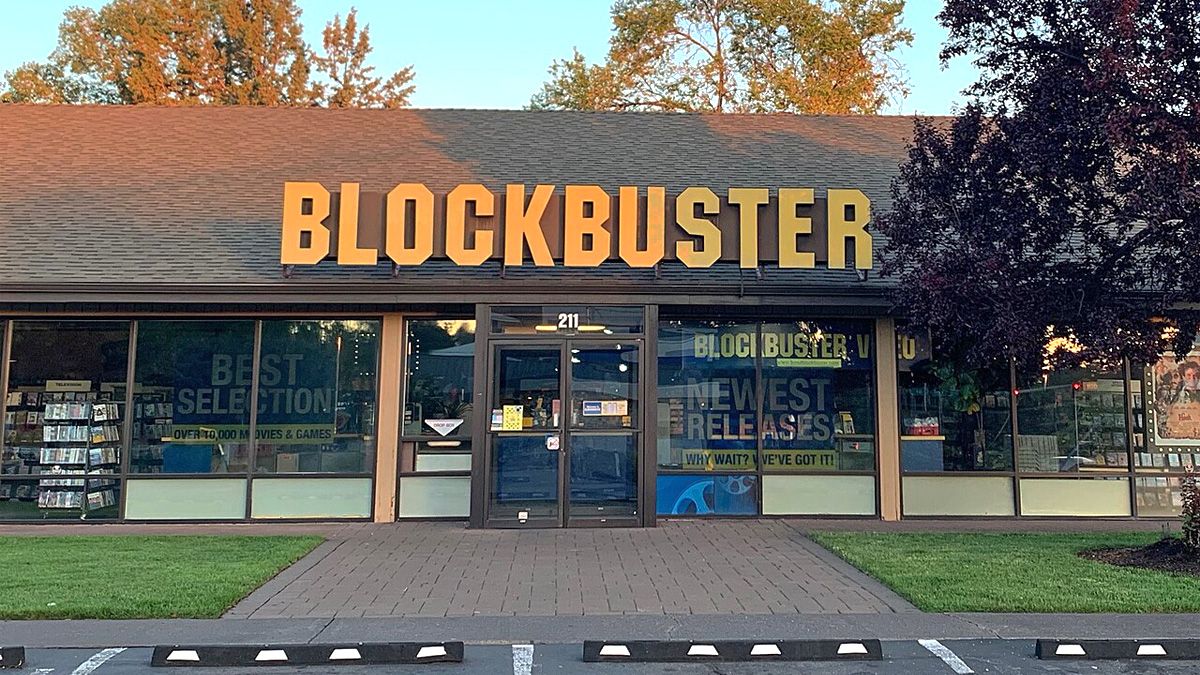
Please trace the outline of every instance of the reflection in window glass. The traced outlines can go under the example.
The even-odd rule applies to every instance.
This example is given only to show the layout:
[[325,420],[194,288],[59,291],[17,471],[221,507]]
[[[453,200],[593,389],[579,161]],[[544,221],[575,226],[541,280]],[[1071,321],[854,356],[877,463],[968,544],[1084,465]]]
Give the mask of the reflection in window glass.
[[134,424],[130,471],[138,473],[214,473],[245,472],[248,467],[248,442],[254,333],[254,321],[139,321],[134,383]]
[[488,512],[489,518],[525,520],[552,519],[559,517],[559,467],[561,452],[547,452],[544,436],[527,434],[496,435],[492,440],[491,477]]
[[471,481],[469,476],[407,476],[399,479],[397,502],[398,518],[425,518],[438,517],[464,518],[470,515],[470,501]]
[[0,484],[0,517],[53,519],[72,518],[103,519],[118,517],[119,481],[126,387],[130,323],[110,321],[69,321],[17,322],[13,324],[9,385],[5,398],[5,446]]
[[1155,365],[1144,367],[1137,365],[1133,367],[1132,382],[1134,425],[1134,461],[1138,471],[1169,472],[1180,472],[1187,466],[1200,466],[1200,349],[1194,349],[1183,360],[1176,360],[1174,353],[1165,354]]
[[[663,321],[659,338],[658,460],[660,469],[694,471],[744,471],[758,468],[757,448],[761,436],[764,472],[875,471],[875,435],[873,330],[870,323],[848,320],[777,323],[689,322]],[[756,390],[756,363],[762,367],[762,393]]]
[[[429,435],[448,436],[469,436],[471,431],[475,328],[474,320],[454,319],[416,320],[407,322],[407,358],[403,434],[407,436]],[[442,423],[437,430],[428,424],[427,420],[462,420],[454,429]]]
[[570,516],[577,518],[603,519],[637,516],[637,450],[634,434],[578,434],[571,434],[568,486]]
[[756,467],[756,439],[757,405],[755,357],[758,324],[715,321],[697,322],[665,321],[660,324],[658,366],[658,417],[657,456],[660,469],[698,471],[753,471]]
[[376,388],[378,361],[379,321],[352,320],[293,321],[263,321],[258,398],[256,463],[259,471],[282,473],[298,472],[369,473],[374,469]]
[[638,350],[636,344],[608,344],[582,345],[571,348],[571,394],[572,407],[570,423],[572,428],[609,429],[633,428],[637,426],[638,405],[637,390],[638,368]]
[[1182,509],[1182,498],[1180,478],[1164,476],[1153,476],[1135,478],[1135,486],[1137,506],[1137,515],[1144,517],[1178,517]]
[[[932,358],[928,335],[898,334],[898,373],[902,469],[908,472],[974,471],[1011,471],[1013,467],[1008,367],[999,367],[995,371],[981,372],[967,379],[946,370]],[[970,393],[976,386],[981,392],[976,399]]]
[[501,407],[494,412],[489,424],[491,431],[514,431],[548,429],[559,429],[561,420],[560,375],[559,369],[560,353],[558,348],[530,348],[506,347],[497,351],[496,394],[495,402]]
[[1017,450],[1019,470],[1027,472],[1073,472],[1086,473],[1127,471],[1125,400],[1122,374],[1095,373],[1084,370],[1054,370],[1024,381],[1018,391],[1018,434]]
[[873,385],[873,331],[870,323],[849,321],[802,321],[763,324],[761,345],[763,400],[763,470],[768,471],[793,472],[818,471],[873,471],[875,467],[874,441],[875,427]]
[[[413,471],[418,472],[470,471],[472,462],[471,443],[469,439],[431,439],[426,441],[404,442],[405,472]],[[410,469],[407,464],[408,460],[413,463]]]

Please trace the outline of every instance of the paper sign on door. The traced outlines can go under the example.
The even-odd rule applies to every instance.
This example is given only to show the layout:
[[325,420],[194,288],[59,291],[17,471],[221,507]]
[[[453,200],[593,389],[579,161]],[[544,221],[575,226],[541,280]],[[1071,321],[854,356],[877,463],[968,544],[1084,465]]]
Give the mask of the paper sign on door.
[[503,414],[501,431],[519,431],[523,429],[524,405],[503,405]]
[[628,415],[628,400],[600,401],[585,401],[582,402],[582,414],[585,416],[621,416]]

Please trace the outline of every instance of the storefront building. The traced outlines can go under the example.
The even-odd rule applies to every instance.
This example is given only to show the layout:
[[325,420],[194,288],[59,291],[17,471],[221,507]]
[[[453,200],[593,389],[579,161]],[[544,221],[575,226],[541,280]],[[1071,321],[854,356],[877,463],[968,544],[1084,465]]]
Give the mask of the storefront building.
[[477,527],[651,526],[660,518],[826,516],[895,519],[940,516],[1157,518],[1178,514],[1180,472],[1200,457],[1200,353],[1106,372],[1015,372],[970,411],[929,374],[929,343],[892,314],[870,217],[884,209],[913,124],[909,118],[575,113],[556,112],[2,106],[0,110],[0,380],[3,410],[0,521],[464,520]]

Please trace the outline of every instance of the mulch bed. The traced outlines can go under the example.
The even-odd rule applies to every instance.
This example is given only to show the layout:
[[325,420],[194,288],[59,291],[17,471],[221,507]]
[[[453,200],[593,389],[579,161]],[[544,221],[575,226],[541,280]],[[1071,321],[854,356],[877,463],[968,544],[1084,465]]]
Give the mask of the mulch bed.
[[1128,548],[1106,548],[1085,550],[1078,554],[1082,558],[1119,566],[1134,567],[1159,571],[1200,577],[1200,555],[1190,550],[1178,538],[1166,538],[1144,547]]

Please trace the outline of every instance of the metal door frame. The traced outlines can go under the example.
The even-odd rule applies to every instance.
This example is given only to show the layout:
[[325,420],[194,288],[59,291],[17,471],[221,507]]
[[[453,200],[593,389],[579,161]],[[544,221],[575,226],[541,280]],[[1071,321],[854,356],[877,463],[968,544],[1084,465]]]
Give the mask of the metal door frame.
[[[562,461],[565,465],[562,489],[563,501],[564,527],[613,527],[641,525],[644,493],[642,484],[643,464],[646,459],[643,444],[645,436],[644,426],[645,422],[644,410],[646,389],[645,377],[645,363],[646,341],[642,336],[602,336],[562,336],[565,347],[564,356],[567,360],[563,365],[567,388],[564,403],[573,398],[573,377],[569,358],[572,347],[579,345],[615,345],[624,341],[636,345],[638,358],[635,387],[638,404],[637,415],[630,416],[636,421],[633,429],[591,430],[582,429],[574,430],[565,414],[563,420],[563,441],[565,450]],[[596,518],[578,518],[573,521],[570,515],[570,480],[571,436],[576,433],[587,435],[609,435],[632,436],[634,440],[635,469],[637,500],[637,512],[634,516],[606,519],[602,522]]]
[[[479,515],[478,526],[494,528],[599,527],[637,526],[644,524],[645,497],[646,429],[647,383],[647,339],[643,336],[622,335],[618,336],[564,336],[553,338],[542,336],[519,337],[491,336],[485,339],[483,376],[477,380],[484,383],[483,399],[482,414],[476,416],[477,451],[474,459],[480,479],[476,481],[478,498],[473,500],[473,507]],[[634,429],[585,431],[571,429],[569,417],[573,403],[570,351],[573,345],[596,345],[617,344],[623,342],[636,345],[638,356],[635,387],[639,405]],[[491,515],[493,440],[499,434],[545,435],[559,433],[560,445],[557,478],[559,507],[557,518],[532,518],[523,523],[513,519],[495,519]],[[634,442],[638,503],[636,516],[607,519],[603,523],[594,518],[570,518],[570,478],[571,436],[574,432],[633,436]],[[497,405],[499,355],[503,349],[558,349],[559,355],[560,421],[555,429],[536,432],[495,432],[490,429],[491,410]]]
[[[483,522],[485,527],[500,528],[560,528],[565,527],[567,499],[566,491],[568,452],[569,441],[566,437],[566,405],[569,393],[567,389],[569,382],[565,366],[567,350],[566,340],[552,339],[537,336],[532,338],[510,338],[500,337],[487,340],[487,372],[485,398],[484,432],[482,473],[484,477],[483,504]],[[530,519],[523,523],[514,519],[494,519],[491,514],[493,441],[498,435],[505,434],[516,436],[545,436],[557,432],[560,438],[560,448],[558,452],[558,463],[556,481],[558,517]],[[498,365],[500,352],[505,349],[536,349],[557,350],[559,357],[559,383],[560,419],[557,427],[538,431],[498,432],[491,430],[491,411],[496,407],[499,381]]]

